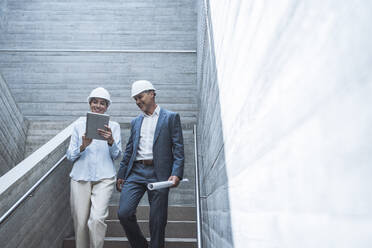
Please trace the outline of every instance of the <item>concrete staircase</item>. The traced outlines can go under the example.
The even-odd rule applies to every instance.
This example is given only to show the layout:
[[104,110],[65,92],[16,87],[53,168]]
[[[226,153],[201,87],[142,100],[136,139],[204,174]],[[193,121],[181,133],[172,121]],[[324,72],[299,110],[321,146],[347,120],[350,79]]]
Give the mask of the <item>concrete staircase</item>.
[[[179,206],[169,206],[168,213],[168,223],[166,229],[166,248],[197,248],[196,237],[196,211],[195,207]],[[117,206],[110,206],[109,216],[106,222],[108,225],[104,247],[107,248],[130,248],[130,246],[123,229],[117,217]],[[137,218],[142,231],[149,241],[149,230],[148,226],[149,224],[148,220],[149,206],[139,206],[137,210]],[[63,244],[63,248],[75,248],[75,241],[74,237],[66,238]]]
[[[162,107],[180,113],[184,133],[185,151],[185,177],[191,181],[171,191],[169,198],[170,205],[167,242],[167,247],[195,247],[194,222],[196,218],[172,218],[172,212],[189,211],[195,206],[194,149],[192,126],[196,121],[198,110],[196,80],[196,2],[192,0],[131,0],[89,1],[85,0],[67,1],[53,1],[41,0],[31,1],[17,0],[11,1],[5,0],[0,3],[0,70],[22,114],[29,122],[26,144],[26,157],[48,141],[71,122],[84,115],[89,109],[86,98],[92,89],[99,86],[105,87],[111,94],[113,102],[107,113],[121,125],[123,148],[129,137],[130,121],[141,112],[130,97],[130,85],[134,80],[145,79],[152,81],[157,89],[157,103]],[[118,202],[119,196],[117,192],[112,195],[108,234],[106,247],[115,247],[119,243],[126,247],[127,243],[115,215],[110,215]],[[71,247],[72,238],[65,240],[65,247]],[[145,196],[139,205],[148,205],[147,200]],[[145,229],[147,217],[141,217]],[[117,168],[120,161],[116,160]]]
[[[187,124],[183,124],[183,131],[185,150],[185,166],[184,177],[189,179],[190,183],[182,183],[177,189],[172,189],[169,195],[169,206],[168,221],[166,235],[166,247],[189,248],[196,247],[196,224],[195,195],[194,155],[194,140],[191,125]],[[28,155],[50,140],[54,136],[63,129],[70,124],[70,121],[31,121],[28,133],[26,150]],[[123,230],[116,216],[120,194],[115,190],[110,201],[110,213],[107,221],[108,225],[108,229],[105,243],[105,247],[130,247]],[[148,208],[147,196],[143,196],[138,209],[138,217],[141,228],[146,236],[149,237],[148,226]],[[130,131],[128,123],[120,123],[122,136],[123,150],[129,135]],[[74,241],[74,237],[69,237],[64,242],[64,247],[75,247]],[[117,169],[119,167],[120,159],[115,161]]]
[[[195,192],[194,151],[194,143],[193,132],[191,128],[192,126],[188,124],[183,124],[183,131],[185,155],[185,159],[184,178],[188,178],[190,182],[181,184],[180,186],[172,190],[169,196],[169,205],[176,205],[195,206]],[[72,122],[68,121],[31,121],[28,131],[26,146],[27,156],[29,155],[47,142]],[[122,139],[122,149],[124,150],[130,134],[130,125],[127,123],[120,123]],[[112,196],[110,202],[113,205],[118,204],[120,195],[119,193],[115,191]],[[139,205],[149,205],[145,196],[141,201]],[[116,169],[118,170],[121,157],[115,161]]]

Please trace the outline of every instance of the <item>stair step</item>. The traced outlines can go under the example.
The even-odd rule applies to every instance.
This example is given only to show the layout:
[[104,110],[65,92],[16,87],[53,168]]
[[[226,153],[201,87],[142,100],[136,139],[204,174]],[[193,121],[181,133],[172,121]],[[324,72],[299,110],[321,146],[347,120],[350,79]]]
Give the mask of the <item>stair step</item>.
[[56,135],[70,124],[73,120],[52,121],[50,120],[40,121],[29,121],[29,126],[27,135],[26,142],[25,156],[27,157],[39,148],[50,140]]
[[43,144],[50,140],[51,139],[58,134],[57,132],[54,134],[47,134],[43,135],[41,134],[38,136],[34,135],[30,136],[27,136],[27,145],[31,145],[35,143],[43,143]]
[[52,126],[47,125],[49,126],[34,127],[30,128],[28,134],[28,135],[32,136],[43,135],[54,135],[58,133],[62,130],[68,126],[68,125],[62,127]]
[[29,128],[32,130],[46,130],[44,129],[51,130],[61,130],[67,127],[72,121],[51,121],[46,120],[42,121],[31,121],[30,124]]
[[[196,248],[197,246],[197,240],[193,238],[166,238],[165,241],[165,248]],[[104,248],[131,248],[131,247],[126,237],[108,237],[106,238],[105,239]],[[72,236],[72,238],[68,238],[64,240],[63,244],[63,248],[75,248],[75,240]]]
[[[24,116],[30,121],[49,120],[49,119],[65,121],[65,120],[69,120],[73,121],[82,116],[84,115],[81,113],[77,114],[73,113],[71,113],[67,115],[62,115],[52,114],[54,115],[46,114],[25,114]],[[114,121],[116,121],[120,123],[130,123],[139,113],[140,112],[136,112],[136,114],[132,115],[127,114],[126,116],[122,115],[110,115],[112,116]],[[181,116],[182,125],[186,124],[191,126],[196,123],[196,118],[195,114],[192,114],[184,113],[182,117]]]
[[[196,208],[193,206],[169,206],[168,209],[168,221],[196,221]],[[149,206],[138,206],[136,215],[138,220],[148,220],[149,218]],[[110,206],[109,207],[109,215],[107,219],[108,220],[117,220],[117,216],[118,206],[114,205]]]
[[[196,208],[193,206],[168,206],[168,219],[165,236],[166,243],[165,248],[197,248],[197,242],[196,238],[197,234],[196,217]],[[105,241],[104,248],[114,248],[118,247],[122,248],[131,247],[126,237],[126,235],[117,217],[118,205],[111,205],[109,208],[109,215],[106,221],[108,226]],[[149,237],[149,206],[144,205],[137,207],[137,214],[138,223],[145,236]],[[64,239],[63,248],[75,248],[75,241],[74,237]]]
[[[178,238],[195,238],[197,234],[196,233],[196,221],[168,221],[166,228],[165,237]],[[108,226],[106,236],[109,237],[125,237],[126,235],[119,221],[120,220],[108,220],[106,222]],[[149,221],[145,220],[138,220],[138,223],[145,237],[150,237],[149,228]]]

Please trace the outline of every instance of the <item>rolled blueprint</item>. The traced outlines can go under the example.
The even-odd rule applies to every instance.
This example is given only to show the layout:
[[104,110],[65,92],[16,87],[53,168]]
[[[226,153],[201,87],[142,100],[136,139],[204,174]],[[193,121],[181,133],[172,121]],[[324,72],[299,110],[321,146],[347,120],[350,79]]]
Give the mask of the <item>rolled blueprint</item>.
[[[162,182],[151,183],[147,184],[147,188],[150,190],[155,190],[169,187],[173,186],[173,182],[171,181],[160,181]],[[184,179],[179,182],[187,182],[190,180],[186,179]]]

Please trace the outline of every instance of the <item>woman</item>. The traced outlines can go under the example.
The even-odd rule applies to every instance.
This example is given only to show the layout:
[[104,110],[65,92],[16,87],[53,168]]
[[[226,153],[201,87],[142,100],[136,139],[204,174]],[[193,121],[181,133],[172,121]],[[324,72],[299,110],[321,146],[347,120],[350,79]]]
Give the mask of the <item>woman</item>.
[[[115,174],[114,160],[118,158],[121,152],[121,136],[120,127],[117,122],[110,121],[108,126],[104,126],[106,130],[98,129],[98,133],[106,140],[93,140],[85,137],[86,120],[84,119],[75,123],[69,147],[67,151],[67,158],[74,163],[70,174],[71,180],[71,208],[75,231],[76,245],[77,248],[94,248],[103,247],[104,239],[107,227],[105,220],[108,215],[108,204],[116,181]],[[110,94],[103,88],[100,87],[93,90],[88,97],[91,112],[104,114],[111,103]]]

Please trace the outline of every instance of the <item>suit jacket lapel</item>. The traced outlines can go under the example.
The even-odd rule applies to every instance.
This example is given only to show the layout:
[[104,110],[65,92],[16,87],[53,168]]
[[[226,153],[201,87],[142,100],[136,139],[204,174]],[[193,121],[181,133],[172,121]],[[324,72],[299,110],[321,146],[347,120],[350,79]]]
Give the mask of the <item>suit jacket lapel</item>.
[[137,150],[139,143],[141,128],[144,117],[143,114],[141,114],[138,121],[137,120],[136,125],[135,127],[136,133],[134,145],[135,145],[135,150]]
[[160,111],[159,116],[156,127],[155,131],[153,144],[155,144],[160,132],[161,128],[162,125],[166,116],[166,115],[165,111],[161,108]]

